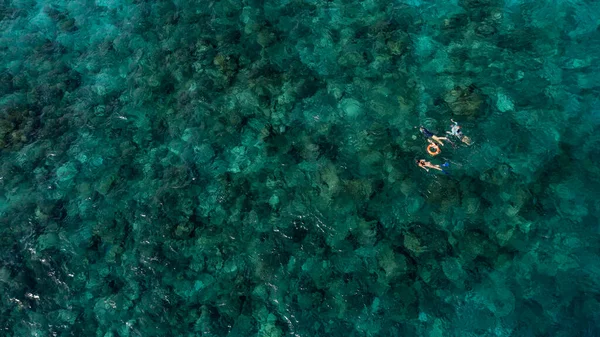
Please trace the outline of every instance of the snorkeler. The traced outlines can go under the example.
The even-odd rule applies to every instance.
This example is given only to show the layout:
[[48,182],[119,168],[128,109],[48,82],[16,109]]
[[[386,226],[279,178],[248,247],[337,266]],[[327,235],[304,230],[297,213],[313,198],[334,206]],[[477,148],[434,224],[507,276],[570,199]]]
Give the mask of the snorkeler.
[[446,174],[449,174],[444,170],[441,168],[443,167],[447,167],[450,165],[447,162],[441,165],[435,165],[430,162],[423,159],[416,160],[417,165],[421,168],[425,169],[428,173],[430,168],[433,169],[438,170]]
[[426,127],[420,126],[419,129],[420,131],[428,140],[431,139],[436,142],[443,146],[445,144],[441,141],[444,140],[445,140],[451,143],[452,145],[452,143],[448,138],[444,137],[440,137],[434,134],[430,131],[425,128]]
[[471,139],[463,134],[461,129],[461,125],[460,127],[457,122],[452,119],[451,120],[452,124],[451,127],[451,131],[446,131],[446,133],[457,138],[461,141],[467,145],[471,145]]

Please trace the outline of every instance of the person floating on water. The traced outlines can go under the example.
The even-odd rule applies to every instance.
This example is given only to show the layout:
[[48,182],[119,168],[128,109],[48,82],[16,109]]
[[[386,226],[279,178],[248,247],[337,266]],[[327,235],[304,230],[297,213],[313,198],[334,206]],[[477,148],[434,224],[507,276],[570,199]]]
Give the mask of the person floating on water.
[[438,170],[446,174],[448,174],[448,172],[441,168],[444,167],[448,167],[449,163],[447,162],[441,165],[435,165],[430,162],[423,159],[419,159],[421,160],[416,160],[417,165],[421,168],[426,170],[428,173],[430,168],[433,169]]
[[451,143],[452,143],[448,138],[444,137],[440,137],[436,135],[424,127],[420,125],[419,129],[422,134],[429,140],[432,140],[436,142],[440,145],[442,146],[445,144],[441,141],[443,140],[447,141]]
[[467,145],[471,145],[471,139],[463,134],[461,129],[461,125],[460,127],[457,122],[452,119],[451,120],[452,124],[451,125],[451,131],[446,131],[446,133],[457,138],[461,141]]
[[429,169],[432,169],[444,172],[444,173],[449,174],[441,168],[451,166],[447,162],[441,165],[435,165],[430,162],[425,160],[426,159],[417,159],[417,165],[421,168],[428,172],[429,172]]

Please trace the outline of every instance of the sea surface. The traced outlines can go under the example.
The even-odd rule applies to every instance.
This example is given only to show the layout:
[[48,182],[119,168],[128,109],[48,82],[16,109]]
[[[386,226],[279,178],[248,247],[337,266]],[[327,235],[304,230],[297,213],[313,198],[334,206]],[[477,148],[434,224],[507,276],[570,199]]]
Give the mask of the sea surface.
[[[94,0],[0,0],[0,336],[152,337],[156,336],[255,337],[594,337],[600,333],[600,0]],[[420,126],[445,139],[430,156]],[[454,120],[468,139],[448,135]],[[428,172],[415,164],[420,158],[431,163]]]

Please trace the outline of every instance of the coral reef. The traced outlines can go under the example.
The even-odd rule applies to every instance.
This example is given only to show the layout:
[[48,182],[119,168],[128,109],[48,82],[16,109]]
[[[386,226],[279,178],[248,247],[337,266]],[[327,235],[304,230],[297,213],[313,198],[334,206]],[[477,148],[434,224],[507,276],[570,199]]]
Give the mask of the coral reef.
[[[0,9],[0,310],[0,328],[5,336],[429,336],[591,336],[600,333],[600,261],[598,245],[600,128],[599,3],[591,1],[462,0],[454,1],[269,0],[86,2],[4,1]],[[471,146],[444,147],[440,158],[451,163],[450,176],[424,172],[413,163],[426,154],[416,126],[422,125],[443,135],[453,117],[474,142]]]

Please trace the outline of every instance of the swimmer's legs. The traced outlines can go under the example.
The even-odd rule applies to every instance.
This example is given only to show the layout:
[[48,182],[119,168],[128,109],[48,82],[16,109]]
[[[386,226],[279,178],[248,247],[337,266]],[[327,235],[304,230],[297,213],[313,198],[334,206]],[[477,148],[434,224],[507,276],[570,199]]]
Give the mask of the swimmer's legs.
[[448,141],[450,142],[447,137],[432,136],[431,138],[437,142],[441,145],[443,146],[445,144],[441,141],[444,140]]

